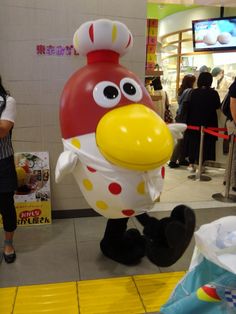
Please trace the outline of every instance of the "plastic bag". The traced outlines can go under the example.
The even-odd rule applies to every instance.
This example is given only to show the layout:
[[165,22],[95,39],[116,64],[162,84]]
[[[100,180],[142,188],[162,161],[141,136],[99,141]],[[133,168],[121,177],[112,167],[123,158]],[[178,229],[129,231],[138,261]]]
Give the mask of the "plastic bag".
[[161,309],[161,314],[217,314],[236,313],[236,216],[229,216],[217,220],[209,224],[203,225],[195,234],[196,244],[189,271],[187,273],[175,289],[167,303]]
[[164,121],[167,123],[173,123],[174,121],[173,116],[169,108],[170,107],[166,107],[165,109],[164,116]]

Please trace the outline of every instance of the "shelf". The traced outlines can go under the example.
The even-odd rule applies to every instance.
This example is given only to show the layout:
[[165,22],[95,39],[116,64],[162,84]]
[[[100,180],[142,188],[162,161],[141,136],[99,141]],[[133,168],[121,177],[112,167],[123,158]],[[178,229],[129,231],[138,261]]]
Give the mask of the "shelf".
[[163,71],[148,70],[145,71],[145,76],[158,76],[156,77],[163,75]]

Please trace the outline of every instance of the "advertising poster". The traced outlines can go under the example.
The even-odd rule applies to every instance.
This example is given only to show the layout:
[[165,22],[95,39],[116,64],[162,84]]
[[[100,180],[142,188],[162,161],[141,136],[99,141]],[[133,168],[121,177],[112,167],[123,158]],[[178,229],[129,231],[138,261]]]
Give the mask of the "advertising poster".
[[[15,162],[18,180],[18,188],[15,194],[15,203],[17,214],[17,220],[18,226],[26,226],[47,224],[51,224],[51,206],[50,185],[49,152],[22,152],[20,153],[15,153]],[[2,222],[0,218],[0,226],[2,226]]]
[[199,20],[193,21],[194,43],[194,50],[197,51],[219,49],[223,50],[224,49],[236,49],[236,17],[232,18],[228,17],[229,18],[220,18],[204,20]]

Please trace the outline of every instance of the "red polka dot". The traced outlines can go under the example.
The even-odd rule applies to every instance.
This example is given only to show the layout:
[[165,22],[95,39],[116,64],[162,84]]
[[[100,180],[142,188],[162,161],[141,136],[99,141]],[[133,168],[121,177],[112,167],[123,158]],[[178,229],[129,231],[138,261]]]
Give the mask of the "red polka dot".
[[96,169],[93,168],[89,166],[87,166],[87,169],[91,172],[96,172]]
[[162,167],[161,170],[161,175],[164,180],[165,174],[165,167]]
[[121,184],[115,183],[111,183],[108,188],[111,193],[116,195],[121,193],[122,189],[120,185]]
[[134,210],[130,209],[124,209],[126,210],[122,210],[122,213],[126,216],[131,216],[136,212]]

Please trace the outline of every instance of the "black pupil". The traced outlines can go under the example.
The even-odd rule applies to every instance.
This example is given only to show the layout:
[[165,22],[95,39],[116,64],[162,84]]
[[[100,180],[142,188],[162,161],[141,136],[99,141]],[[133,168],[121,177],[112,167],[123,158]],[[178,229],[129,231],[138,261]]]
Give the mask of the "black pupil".
[[106,88],[105,86],[104,93],[105,97],[107,97],[109,99],[115,99],[118,95],[119,92],[118,91],[116,87],[112,86],[107,86]]
[[127,93],[129,95],[135,95],[136,93],[136,89],[134,85],[130,83],[125,83],[123,87],[123,88],[126,94]]

